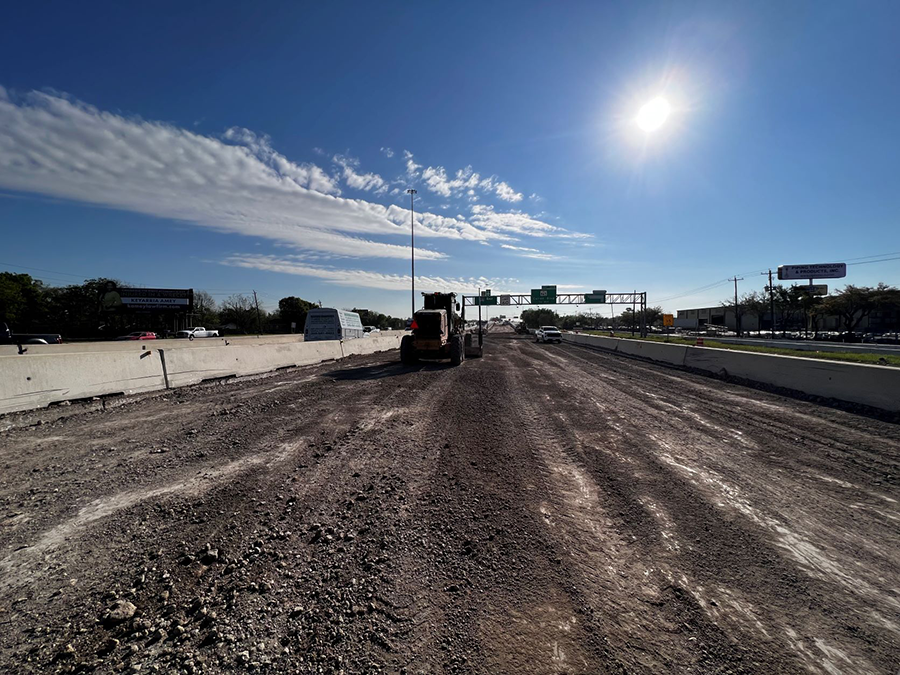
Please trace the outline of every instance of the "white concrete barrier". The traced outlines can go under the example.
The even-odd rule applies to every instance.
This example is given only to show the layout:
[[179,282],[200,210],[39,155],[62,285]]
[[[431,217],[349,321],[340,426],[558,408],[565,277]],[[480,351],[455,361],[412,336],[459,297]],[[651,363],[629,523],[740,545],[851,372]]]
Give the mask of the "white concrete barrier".
[[687,367],[710,373],[730,376],[801,392],[806,394],[856,403],[894,412],[900,411],[900,368],[851,363],[828,360],[701,347],[588,335],[565,334],[564,340],[577,344],[582,344],[674,365]]
[[577,344],[583,344],[612,351],[616,351],[621,340],[620,339],[588,334],[564,333],[563,340]]
[[24,354],[0,355],[0,414],[43,407],[56,402],[120,393],[129,394],[184,386],[219,377],[259,374],[285,367],[308,365],[356,354],[367,354],[399,348],[404,332],[396,331],[387,334],[347,341],[302,342],[302,336],[282,336],[240,338],[225,345],[223,340],[163,341],[91,343],[89,351],[60,351],[64,346],[84,349],[84,345],[37,346],[43,353],[32,352],[32,347]]
[[184,349],[164,350],[164,363],[168,386],[173,388],[197,383],[204,380],[222,377],[263,373],[284,367],[306,365],[341,358],[343,354],[339,340],[263,345],[230,345],[226,347],[212,347],[204,349]]
[[343,356],[347,356],[361,354],[370,354],[399,348],[402,337],[407,333],[400,331],[396,331],[386,335],[380,334],[372,336],[350,340],[346,340],[341,343]]
[[[137,352],[161,349],[204,348],[231,345],[260,345],[303,342],[303,334],[287,335],[239,336],[230,336],[223,338],[197,338],[193,340],[172,338],[155,340],[114,341],[74,342],[57,345],[47,345],[33,344],[23,345],[27,350],[27,355],[62,354],[94,352]],[[18,355],[18,345],[0,345],[0,356],[10,355]]]
[[900,411],[900,368],[795,357],[699,347],[687,347],[685,366],[717,374],[733,376],[802,392],[807,394],[857,403],[892,411]]
[[129,394],[162,389],[166,386],[159,352],[153,350],[140,353],[98,353],[0,356],[0,414],[43,407],[55,402],[119,393]]
[[684,364],[687,346],[638,340],[619,339],[616,351],[622,353],[680,366]]

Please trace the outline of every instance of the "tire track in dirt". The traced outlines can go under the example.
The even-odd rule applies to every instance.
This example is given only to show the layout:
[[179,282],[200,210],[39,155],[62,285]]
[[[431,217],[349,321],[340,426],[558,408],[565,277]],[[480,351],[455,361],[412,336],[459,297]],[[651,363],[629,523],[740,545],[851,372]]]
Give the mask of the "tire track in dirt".
[[[591,451],[581,459],[600,476],[620,475],[612,489],[628,495],[643,485],[648,494],[632,498],[646,503],[654,514],[661,506],[666,515],[659,517],[662,531],[676,529],[668,537],[688,542],[671,566],[688,574],[687,586],[714,620],[752,637],[754,624],[758,640],[787,643],[791,651],[814,670],[845,669],[852,663],[855,669],[876,672],[887,667],[896,638],[893,607],[896,596],[890,582],[878,577],[886,572],[896,581],[896,562],[879,553],[879,522],[869,523],[865,550],[848,546],[844,551],[829,546],[835,529],[853,541],[860,521],[835,519],[834,506],[827,498],[808,500],[817,488],[778,474],[775,484],[781,491],[758,489],[759,481],[774,482],[763,460],[773,450],[792,454],[794,443],[770,446],[762,453],[754,452],[756,420],[740,422],[738,414],[725,424],[743,431],[747,442],[731,449],[726,442],[695,431],[675,405],[662,402],[652,395],[656,384],[652,377],[618,389],[599,384],[588,369],[582,377],[572,377],[572,367],[565,368],[566,350],[560,350],[539,366],[556,402],[565,402],[556,413],[561,431],[575,429]],[[629,367],[633,362],[604,355],[591,358],[607,373]],[[780,511],[802,496],[805,520],[791,520],[789,528]],[[582,421],[593,416],[606,431],[591,434]],[[732,478],[721,481],[709,464],[730,469]],[[810,544],[810,522],[823,524],[812,532],[816,545]],[[734,507],[739,517],[715,512]],[[785,400],[785,407],[810,405]],[[703,408],[722,405],[710,399]],[[847,611],[857,614],[848,626]],[[736,487],[749,482],[752,492]],[[873,600],[883,608],[880,613],[872,607]],[[767,543],[773,541],[789,558]],[[650,368],[638,363],[643,372]]]

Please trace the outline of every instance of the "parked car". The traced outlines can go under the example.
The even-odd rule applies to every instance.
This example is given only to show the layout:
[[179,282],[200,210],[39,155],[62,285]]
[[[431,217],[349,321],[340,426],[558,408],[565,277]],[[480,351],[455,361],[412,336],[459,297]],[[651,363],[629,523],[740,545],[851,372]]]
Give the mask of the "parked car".
[[366,333],[377,333],[381,332],[380,329],[374,326],[364,326],[362,330]]
[[118,340],[144,340],[157,339],[157,334],[152,332],[144,331],[136,331],[124,336],[121,336],[115,339]]
[[22,334],[14,333],[6,323],[2,323],[0,330],[0,344],[62,344],[61,334],[47,333]]
[[900,344],[900,333],[894,332],[892,333],[884,333],[875,337],[874,342],[878,344]]
[[535,331],[535,341],[544,343],[553,342],[561,343],[561,333],[557,327],[553,326],[543,326]]
[[203,327],[190,327],[184,330],[177,331],[176,336],[178,338],[186,338],[190,339],[199,338],[220,337],[217,330],[208,330]]

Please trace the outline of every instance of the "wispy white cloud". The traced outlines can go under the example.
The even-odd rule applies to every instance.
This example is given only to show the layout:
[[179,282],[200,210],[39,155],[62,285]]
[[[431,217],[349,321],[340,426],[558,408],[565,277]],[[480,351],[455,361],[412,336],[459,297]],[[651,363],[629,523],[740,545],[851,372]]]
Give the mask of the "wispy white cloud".
[[523,194],[516,191],[506,181],[501,181],[495,176],[483,177],[470,166],[458,170],[451,176],[443,166],[429,166],[425,168],[415,162],[413,154],[405,150],[404,154],[407,170],[407,176],[411,178],[421,178],[428,190],[446,198],[453,197],[467,197],[470,202],[478,201],[478,195],[492,193],[502,200],[514,203],[523,200]]
[[494,186],[497,196],[502,200],[515,203],[521,201],[523,197],[522,193],[518,193],[505,182],[499,182]]
[[380,150],[386,157],[391,158],[395,155],[394,151],[389,147],[381,147]]
[[559,259],[558,256],[543,252],[538,249],[507,244],[501,244],[501,248],[511,250],[516,252],[522,257],[541,260],[555,260]]
[[[220,262],[224,265],[256,269],[302,276],[309,276],[343,286],[374,288],[391,291],[410,291],[410,275],[387,274],[357,269],[344,269],[310,264],[301,256],[286,256],[280,257],[269,255],[245,254],[235,254]],[[416,275],[416,289],[425,292],[441,290],[462,293],[474,293],[480,288],[507,289],[516,287],[518,283],[516,279],[440,277],[424,276]]]
[[[306,251],[337,256],[408,259],[409,210],[399,203],[386,205],[342,195],[340,181],[348,187],[375,195],[399,197],[403,191],[377,174],[359,172],[357,160],[340,154],[333,157],[341,171],[336,177],[314,164],[293,162],[275,150],[269,137],[235,126],[216,138],[172,125],[102,111],[59,94],[35,92],[22,97],[12,96],[0,87],[0,188],[145,214],[224,232],[266,239]],[[446,254],[428,247],[429,242],[454,239],[487,244],[513,242],[523,236],[572,238],[581,236],[520,211],[503,212],[476,204],[470,217],[416,211],[416,234],[426,246],[416,248],[419,259],[441,259]],[[499,184],[492,178],[483,178],[467,167],[450,178],[435,169],[435,189],[445,181],[453,191],[483,192]],[[422,176],[422,168],[408,151],[403,151],[407,170]]]
[[449,178],[444,167],[429,167],[424,170],[421,177],[429,190],[445,197],[457,196],[465,192],[472,196],[475,189],[490,189],[492,182],[491,178],[482,179],[479,174],[473,171],[471,165],[463,169],[458,170],[453,178]]
[[572,235],[567,230],[549,224],[521,211],[497,212],[493,206],[476,204],[471,207],[472,213],[471,221],[479,227],[487,231],[498,233],[507,233],[524,236],[541,237],[563,237]]
[[417,177],[422,166],[415,162],[413,154],[407,150],[403,150],[403,155],[406,166],[407,175],[410,177]]
[[[265,238],[305,249],[351,256],[407,258],[408,246],[373,239],[407,234],[408,214],[400,209],[362,200],[342,198],[336,180],[314,164],[292,162],[272,148],[270,139],[243,128],[231,128],[220,138],[201,135],[176,126],[108,113],[58,94],[34,93],[14,100],[4,92],[0,99],[0,188],[66,199],[187,222],[219,231]],[[478,240],[503,239],[502,233],[484,231],[464,220],[418,213],[420,237]],[[356,174],[359,187],[378,190],[378,181],[374,175]],[[421,258],[441,258],[444,254],[424,248],[417,251]]]
[[376,195],[385,193],[389,187],[386,182],[380,175],[373,173],[367,173],[361,174],[356,171],[359,165],[359,159],[337,154],[333,158],[334,163],[341,167],[343,177],[347,185],[352,188],[364,191],[373,191]]

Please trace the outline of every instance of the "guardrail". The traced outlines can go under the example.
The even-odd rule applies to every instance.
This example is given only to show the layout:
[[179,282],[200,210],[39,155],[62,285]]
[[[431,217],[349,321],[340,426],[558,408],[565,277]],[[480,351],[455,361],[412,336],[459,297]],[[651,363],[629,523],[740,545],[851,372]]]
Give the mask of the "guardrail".
[[180,387],[222,377],[259,374],[287,367],[306,365],[339,359],[357,354],[369,354],[398,348],[404,332],[346,341],[282,342],[260,344],[234,343],[184,349],[159,348],[154,345],[142,350],[139,346],[126,350],[0,355],[0,414],[34,409],[61,402],[117,394],[131,394]]
[[597,336],[567,333],[563,336],[565,341],[659,362],[698,370],[719,375],[725,375],[817,396],[855,403],[893,412],[900,412],[900,368],[863,364],[857,364],[811,358],[759,353]]

